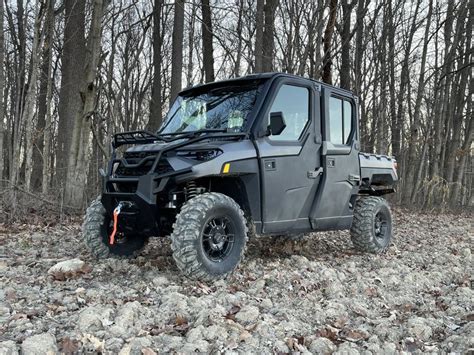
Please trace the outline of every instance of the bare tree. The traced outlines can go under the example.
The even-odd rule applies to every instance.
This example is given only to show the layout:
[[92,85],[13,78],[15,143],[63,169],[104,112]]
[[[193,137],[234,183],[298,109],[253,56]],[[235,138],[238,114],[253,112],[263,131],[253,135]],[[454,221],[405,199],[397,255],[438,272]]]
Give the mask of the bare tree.
[[[51,122],[48,122],[48,127],[46,124],[48,112],[48,108],[51,109],[51,102],[52,81],[51,77],[52,71],[52,42],[54,33],[54,0],[47,0],[45,6],[45,17],[43,45],[41,59],[40,78],[39,91],[37,101],[38,110],[37,115],[37,122],[33,140],[33,160],[32,185],[34,189],[42,188],[42,181],[45,177],[43,174],[43,164],[49,165],[49,156],[50,142],[47,142],[47,150],[45,150],[45,141],[50,140],[51,128]],[[50,183],[46,181],[46,187]],[[45,178],[48,179],[48,173]]]
[[5,1],[5,7],[8,17],[8,21],[12,30],[14,38],[14,46],[16,50],[15,54],[14,65],[15,72],[14,77],[14,81],[12,91],[12,103],[11,108],[13,121],[11,127],[11,146],[9,158],[9,178],[11,186],[15,186],[19,178],[21,165],[20,160],[22,137],[24,132],[23,121],[22,119],[23,115],[25,93],[27,89],[26,80],[26,38],[25,21],[23,1],[17,0],[16,23],[17,25],[15,30],[14,18]]
[[84,81],[83,72],[84,67],[86,50],[85,33],[85,0],[64,0],[65,9],[64,24],[64,36],[61,60],[61,84],[59,98],[59,112],[58,133],[56,149],[56,167],[57,183],[61,185],[67,174],[67,163],[71,147],[72,137],[71,133],[74,127],[75,117],[81,112],[82,102],[80,91]]
[[264,12],[265,0],[257,0],[257,6],[255,22],[256,29],[255,40],[255,65],[254,72],[262,72],[263,68],[263,44],[264,40],[263,36],[264,30]]
[[[359,96],[361,149],[397,156],[401,177],[396,201],[427,206],[441,206],[473,203],[472,120],[472,22],[474,0],[447,1],[431,0],[316,0],[221,0],[215,3],[209,0],[136,2],[132,0],[103,1],[66,0],[54,10],[53,0],[18,1],[2,1],[0,11],[6,28],[0,33],[0,103],[0,144],[3,148],[0,163],[0,178],[6,178],[16,187],[57,195],[69,204],[80,205],[84,197],[90,198],[97,194],[100,181],[97,170],[105,164],[110,136],[116,131],[158,128],[171,99],[180,91],[183,83],[188,85],[265,71],[280,71],[308,76],[351,89]],[[45,11],[44,20],[38,22],[38,3]],[[12,198],[21,190],[13,188]],[[47,189],[65,185],[66,189]]]
[[234,69],[234,74],[235,78],[240,76],[240,72],[242,55],[242,49],[243,41],[241,33],[242,33],[243,25],[243,15],[245,10],[244,5],[244,0],[238,0],[238,15],[237,26],[236,30],[238,35],[237,43],[237,47],[236,51],[237,51]]
[[39,50],[41,38],[41,26],[43,15],[43,7],[38,0],[36,6],[36,13],[34,27],[34,34],[31,55],[31,75],[30,75],[28,91],[25,98],[24,120],[25,124],[25,187],[27,191],[31,191],[31,180],[33,169],[33,141],[35,124],[34,120],[36,96],[37,94],[38,68],[40,60]]
[[211,82],[215,80],[214,71],[214,60],[213,39],[212,24],[211,11],[209,3],[209,0],[201,0],[202,12],[202,31],[203,53],[203,60],[205,76],[205,82]]
[[264,21],[265,21],[263,37],[262,69],[265,72],[269,72],[273,70],[274,50],[274,29],[275,15],[278,4],[278,0],[266,0],[264,8]]
[[172,41],[172,57],[171,82],[170,99],[173,100],[178,94],[182,87],[183,52],[184,21],[184,7],[185,5],[184,0],[175,0],[174,13],[173,32]]
[[330,0],[329,5],[329,16],[324,33],[323,44],[324,52],[323,63],[322,76],[322,80],[327,83],[332,84],[332,56],[331,49],[333,37],[334,30],[336,22],[337,10],[338,0]]
[[348,0],[341,0],[342,14],[342,26],[339,26],[339,31],[341,38],[341,57],[340,80],[340,87],[350,90],[351,88],[351,77],[350,73],[351,67],[351,61],[350,54],[352,33],[351,28],[351,17],[353,9],[356,4],[356,0],[352,0],[350,3]]
[[3,26],[4,18],[4,8],[3,1],[0,1],[0,151],[1,149],[0,158],[0,180],[3,179],[5,163],[5,157],[4,140],[5,130],[4,115],[5,111],[4,92],[5,83],[4,66],[4,24]]
[[103,11],[103,0],[94,0],[92,12],[92,16],[87,44],[87,53],[83,75],[84,79],[81,82],[80,93],[82,100],[82,106],[80,111],[75,115],[74,128],[72,132],[72,136],[71,149],[69,153],[68,162],[65,192],[65,202],[70,205],[75,206],[80,206],[84,200],[84,190],[87,179],[90,136],[91,118],[95,111],[97,87],[96,86],[97,72],[100,58],[101,38],[102,27],[101,23]]
[[153,10],[153,68],[154,72],[151,96],[150,105],[150,113],[148,123],[148,130],[156,130],[160,126],[162,119],[162,91],[161,76],[162,68],[161,64],[162,58],[162,48],[163,36],[161,26],[162,0],[155,0]]

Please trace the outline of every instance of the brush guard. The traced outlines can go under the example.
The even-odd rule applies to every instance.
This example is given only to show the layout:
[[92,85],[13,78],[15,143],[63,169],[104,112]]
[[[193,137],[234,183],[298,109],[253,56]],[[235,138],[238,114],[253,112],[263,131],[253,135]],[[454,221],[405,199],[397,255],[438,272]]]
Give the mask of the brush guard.
[[[121,203],[132,203],[134,210],[133,214],[122,208],[117,215],[117,225],[116,232],[137,232],[146,236],[155,236],[160,235],[159,220],[159,209],[157,205],[157,194],[169,190],[169,186],[175,183],[178,179],[184,182],[189,179],[189,175],[192,171],[192,165],[176,170],[160,172],[159,163],[167,158],[167,153],[209,138],[244,138],[248,133],[203,133],[197,136],[193,132],[187,133],[172,134],[168,137],[159,136],[147,131],[133,131],[114,134],[111,144],[111,158],[108,163],[107,171],[103,179],[103,192],[101,200],[110,218],[114,221],[114,210]],[[129,163],[126,159],[117,157],[117,148],[126,145],[138,145],[151,144],[160,142],[165,143],[155,154],[146,156],[137,162]],[[143,169],[142,175],[134,176],[118,176],[114,171],[120,166],[130,169]],[[110,238],[109,242],[114,238]]]

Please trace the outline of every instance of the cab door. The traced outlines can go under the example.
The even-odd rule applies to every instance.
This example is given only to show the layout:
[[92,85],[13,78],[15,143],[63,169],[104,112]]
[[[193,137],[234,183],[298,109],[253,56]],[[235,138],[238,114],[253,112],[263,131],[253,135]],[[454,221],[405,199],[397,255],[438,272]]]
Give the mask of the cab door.
[[357,111],[357,99],[350,92],[331,87],[323,87],[322,94],[323,129],[322,162],[324,173],[317,195],[312,208],[310,217],[313,229],[319,230],[336,229],[349,229],[352,223],[353,205],[358,192],[360,181],[359,146]]
[[265,135],[257,139],[257,146],[261,173],[263,233],[285,233],[310,230],[309,214],[320,179],[321,164],[320,155],[321,143],[320,114],[319,104],[320,96],[317,83],[289,78],[282,78],[273,83],[263,110],[261,129],[268,127],[271,113],[282,112],[286,126],[279,135]]

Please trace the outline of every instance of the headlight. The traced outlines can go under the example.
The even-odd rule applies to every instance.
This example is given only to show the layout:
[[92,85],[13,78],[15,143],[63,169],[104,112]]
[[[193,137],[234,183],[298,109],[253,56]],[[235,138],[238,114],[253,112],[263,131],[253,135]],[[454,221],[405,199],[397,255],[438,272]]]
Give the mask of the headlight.
[[222,154],[222,151],[218,149],[214,149],[212,150],[199,150],[181,151],[177,151],[176,154],[177,156],[195,160],[202,161],[208,161],[213,159]]

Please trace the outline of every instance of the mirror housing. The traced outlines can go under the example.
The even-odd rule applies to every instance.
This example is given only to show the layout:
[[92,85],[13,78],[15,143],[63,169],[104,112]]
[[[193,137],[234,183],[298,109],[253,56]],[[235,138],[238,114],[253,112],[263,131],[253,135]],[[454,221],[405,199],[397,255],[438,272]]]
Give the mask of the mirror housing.
[[268,127],[267,128],[267,134],[270,135],[280,135],[285,128],[286,128],[286,124],[284,119],[283,114],[280,110],[279,112],[274,112],[270,113],[270,123]]

